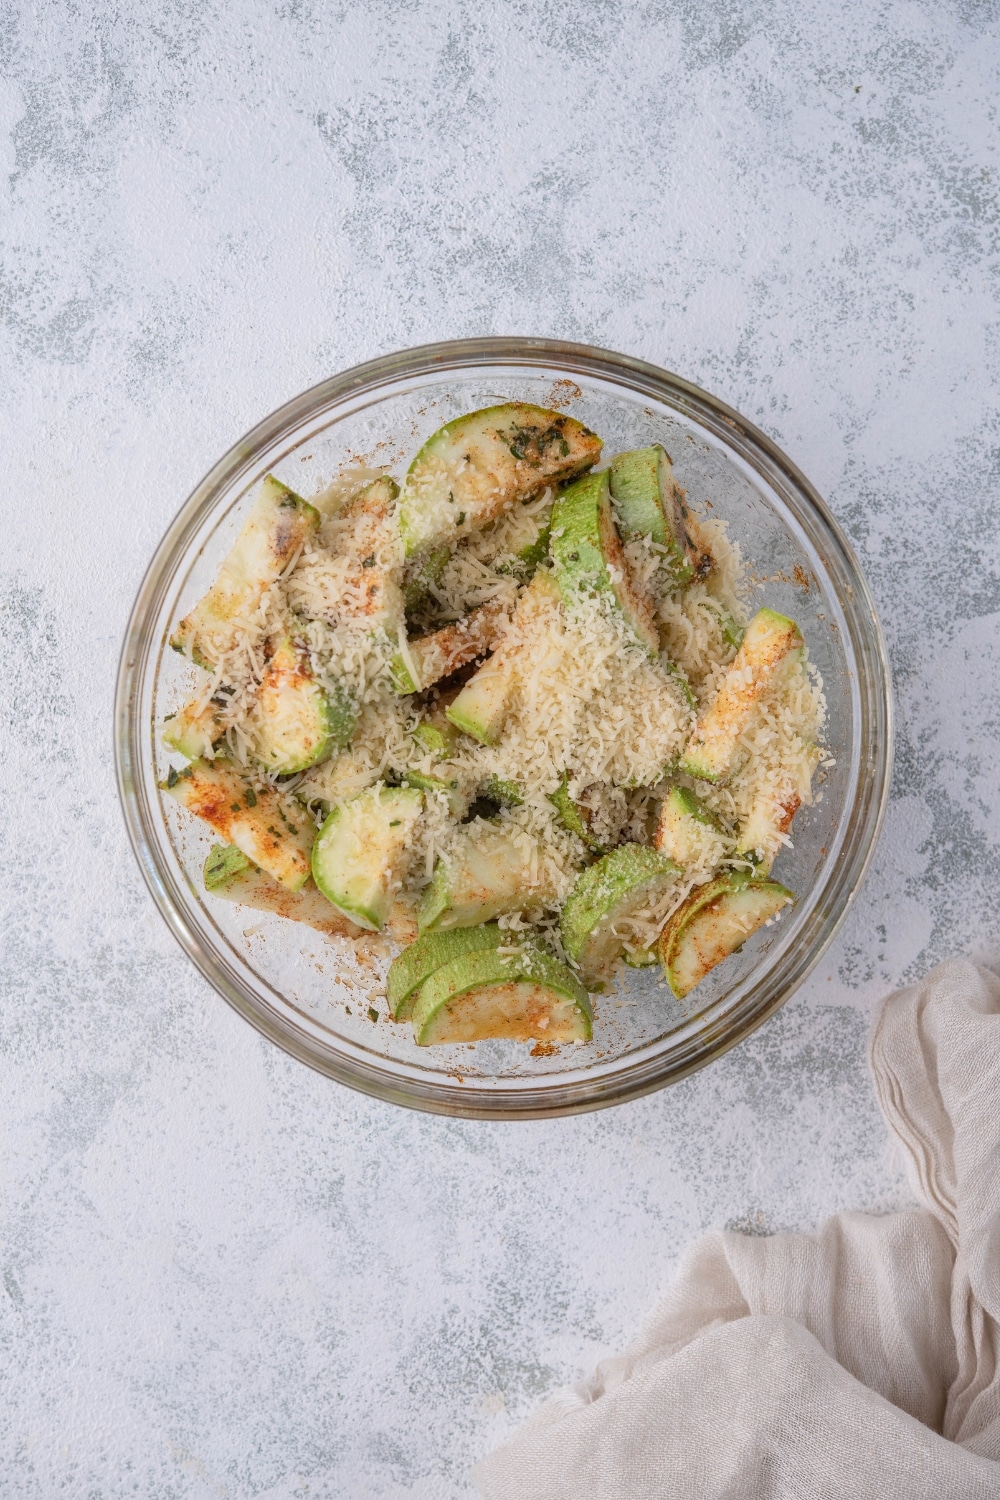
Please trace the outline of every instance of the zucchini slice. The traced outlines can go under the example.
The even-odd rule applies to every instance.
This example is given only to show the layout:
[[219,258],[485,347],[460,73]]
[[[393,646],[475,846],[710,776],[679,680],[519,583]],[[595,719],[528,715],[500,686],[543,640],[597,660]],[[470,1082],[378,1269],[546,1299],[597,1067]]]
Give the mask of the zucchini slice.
[[622,537],[626,541],[639,537],[647,537],[666,550],[665,561],[674,588],[684,588],[711,568],[711,558],[699,552],[685,529],[685,515],[680,492],[674,478],[671,459],[662,446],[656,445],[620,454],[610,462],[610,487]]
[[803,638],[799,628],[792,620],[764,607],[750,621],[735,657],[726,670],[715,698],[698,720],[681,762],[682,771],[701,780],[720,782],[728,776],[739,738],[747,726],[754,709],[773,681],[777,670],[791,652],[802,648]]
[[346,534],[342,535],[338,551],[351,559],[352,569],[346,580],[338,604],[340,618],[390,629],[399,625],[403,611],[403,595],[400,585],[400,563],[396,530],[396,502],[400,487],[390,475],[384,475],[366,484],[351,497],[340,516],[350,524]]
[[492,828],[483,820],[478,820],[457,831],[449,850],[438,859],[431,882],[425,892],[418,915],[419,931],[477,926],[503,913],[542,906],[553,898],[553,893],[538,875],[535,851],[500,828]]
[[423,720],[412,730],[412,738],[421,749],[443,760],[450,758],[454,753],[457,745],[458,737],[456,729],[442,716]]
[[425,933],[393,960],[386,978],[386,997],[394,1019],[401,1020],[409,1017],[417,991],[429,977],[445,964],[466,954],[487,949],[495,950],[507,940],[507,935],[501,933],[494,923],[483,926]]
[[658,900],[681,872],[676,863],[664,854],[645,846],[632,843],[620,846],[604,856],[580,875],[563,905],[560,924],[564,948],[571,959],[577,963],[586,983],[598,983],[608,979],[616,960],[624,950],[624,940],[615,930],[616,923]]
[[250,860],[234,845],[215,844],[206,859],[203,869],[203,879],[206,890],[211,891],[227,887],[236,879],[245,873],[255,868]]
[[630,950],[626,948],[623,953],[623,958],[626,965],[631,968],[638,969],[655,966],[659,961],[658,950],[655,946],[647,949]]
[[731,871],[697,888],[669,919],[661,935],[659,946],[660,958],[666,977],[675,996],[681,1000],[696,987],[714,967],[739,950],[748,938],[795,900],[793,893],[778,882],[753,879],[743,873]]
[[184,706],[166,720],[162,734],[163,744],[190,760],[214,758],[215,748],[222,736],[222,729],[218,722],[215,705],[210,701],[206,704],[199,698]]
[[300,890],[293,892],[283,887],[253,864],[233,845],[216,844],[206,859],[203,875],[206,890],[213,896],[257,910],[267,911],[310,926],[329,936],[357,936],[361,929],[337,912],[309,879]]
[[486,949],[462,955],[436,969],[421,985],[412,1007],[412,1022],[416,1044],[423,1046],[500,1038],[558,1044],[592,1039],[592,1016],[588,994],[570,970],[535,945],[523,942],[515,948]]
[[309,860],[316,828],[303,809],[271,789],[254,787],[227,761],[219,757],[213,761],[195,760],[183,772],[172,771],[160,788],[187,809],[206,821],[226,843],[235,845],[252,862],[292,892],[301,889],[310,876]]
[[171,638],[170,646],[210,669],[235,645],[240,631],[239,622],[261,598],[267,588],[277,580],[321,520],[317,510],[269,474],[264,480],[243,526],[211,589],[180,623]]
[[547,800],[555,807],[560,823],[569,831],[577,835],[587,847],[597,853],[605,853],[603,846],[591,834],[589,826],[591,813],[574,801],[568,790],[569,773],[564,771],[559,784],[555,792],[548,794]]
[[344,752],[312,768],[304,774],[296,786],[294,795],[301,804],[325,816],[337,805],[350,799],[374,785],[380,779],[377,770],[361,762],[348,752]]
[[571,613],[583,598],[603,593],[612,599],[632,638],[653,657],[659,653],[659,638],[651,601],[634,583],[626,561],[612,512],[608,473],[604,471],[580,478],[557,497],[552,514],[550,548],[563,601]]
[[600,456],[602,441],[578,421],[558,412],[520,402],[483,409],[454,419],[431,436],[412,461],[400,496],[399,525],[407,557],[429,552],[480,529],[517,502],[530,498],[548,485],[563,481],[591,467]]
[[352,697],[345,689],[329,694],[314,680],[308,665],[308,655],[287,637],[279,642],[269,662],[260,686],[252,720],[254,758],[268,770],[285,775],[304,770],[325,760],[333,753],[347,748],[357,725],[357,709]]
[[395,690],[401,694],[424,690],[461,667],[492,650],[501,636],[508,617],[506,606],[500,602],[489,602],[474,609],[464,619],[451,623],[428,635],[407,640],[407,655],[399,654],[392,658],[389,668]]
[[487,746],[496,744],[500,737],[516,683],[516,662],[514,657],[499,654],[489,658],[463,688],[446,710],[446,717],[454,727]]
[[336,909],[363,929],[381,931],[391,909],[398,864],[410,842],[413,828],[422,808],[422,793],[413,787],[373,787],[332,810],[318,833],[312,853],[312,874],[317,886]]
[[446,567],[451,557],[451,547],[444,546],[436,549],[418,559],[416,564],[408,573],[403,586],[404,611],[407,617],[418,615],[429,603],[433,596],[433,590],[440,584]]
[[[500,647],[469,680],[445,711],[447,721],[484,745],[494,745],[499,739],[517,683],[520,663],[517,647],[505,647],[501,641]],[[549,569],[539,569],[521,593],[512,621],[514,632],[541,608],[551,608],[560,598],[558,583]]]
[[465,815],[468,805],[468,796],[462,792],[456,779],[447,781],[440,777],[415,770],[406,770],[401,778],[407,786],[421,791],[442,794],[446,799],[453,818],[460,819]]
[[520,788],[514,781],[499,777],[495,773],[490,775],[478,790],[477,795],[501,807],[514,807],[523,805],[524,799]]
[[665,798],[661,806],[653,845],[683,868],[696,866],[704,862],[713,866],[719,863],[725,851],[725,830],[717,818],[694,793],[683,787],[674,787]]
[[758,874],[768,874],[784,843],[783,835],[786,834],[801,803],[800,795],[790,787],[778,796],[764,789],[758,792],[754,799],[749,813],[740,830],[736,853],[756,865]]
[[549,553],[550,527],[547,521],[543,526],[537,528],[533,539],[515,550],[512,559],[495,565],[495,569],[498,573],[511,575],[523,582],[529,581]]

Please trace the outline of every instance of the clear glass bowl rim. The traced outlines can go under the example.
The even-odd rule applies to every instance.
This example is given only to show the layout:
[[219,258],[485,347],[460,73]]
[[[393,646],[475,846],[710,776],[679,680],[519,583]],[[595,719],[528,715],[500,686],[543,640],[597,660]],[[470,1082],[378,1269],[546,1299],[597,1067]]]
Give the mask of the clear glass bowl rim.
[[[868,871],[886,810],[892,769],[893,713],[891,678],[885,643],[871,593],[849,542],[814,487],[774,442],[739,413],[689,381],[645,361],[592,346],[541,338],[492,336],[442,342],[405,349],[347,369],[306,390],[266,417],[224,454],[193,491],[162,538],[139,588],[126,630],[117,675],[114,707],[116,779],[128,836],[148,888],[169,929],[204,977],[249,1023],[298,1060],[348,1086],[386,1101],[439,1114],[472,1118],[545,1118],[602,1108],[650,1093],[699,1069],[743,1040],[782,1006],[809,975],[835,937]],[[781,494],[820,551],[847,621],[858,671],[861,775],[853,805],[849,808],[840,856],[820,891],[808,942],[794,944],[774,971],[746,994],[741,1008],[724,1027],[706,1028],[700,1044],[677,1061],[666,1052],[642,1059],[613,1076],[488,1091],[454,1081],[395,1078],[354,1057],[319,1056],[293,1025],[260,1003],[249,985],[198,938],[172,896],[141,778],[141,727],[136,707],[150,659],[150,634],[176,569],[219,496],[281,436],[348,397],[410,378],[505,364],[596,378],[651,396],[707,428]]]

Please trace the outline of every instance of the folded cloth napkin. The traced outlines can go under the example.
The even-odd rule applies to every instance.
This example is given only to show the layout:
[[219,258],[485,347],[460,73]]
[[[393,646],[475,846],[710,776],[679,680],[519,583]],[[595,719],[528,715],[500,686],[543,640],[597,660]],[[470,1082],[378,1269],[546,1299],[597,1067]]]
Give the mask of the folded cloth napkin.
[[999,1500],[1000,1482],[1000,977],[955,959],[884,1002],[873,1033],[871,1059],[878,1096],[888,1124],[903,1145],[924,1210],[875,1217],[852,1213],[836,1216],[816,1236],[711,1234],[694,1247],[636,1347],[603,1365],[589,1383],[550,1404],[472,1474],[486,1500],[770,1500],[774,1497],[849,1500]]

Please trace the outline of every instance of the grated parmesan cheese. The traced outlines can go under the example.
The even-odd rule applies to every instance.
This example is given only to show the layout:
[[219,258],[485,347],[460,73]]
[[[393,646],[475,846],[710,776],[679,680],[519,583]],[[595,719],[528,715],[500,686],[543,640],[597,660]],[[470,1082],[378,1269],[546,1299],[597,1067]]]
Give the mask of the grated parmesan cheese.
[[[741,595],[743,560],[718,519],[698,522],[699,541],[712,551],[712,572],[683,591],[667,591],[663,548],[635,538],[623,550],[632,584],[654,602],[662,649],[655,659],[635,644],[607,596],[595,595],[568,616],[554,590],[525,592],[526,552],[547,529],[554,493],[548,489],[461,541],[429,590],[422,628],[434,632],[484,606],[499,625],[498,658],[515,664],[514,685],[500,742],[486,747],[458,734],[454,747],[435,753],[413,735],[420,723],[441,725],[444,701],[436,693],[403,697],[394,688],[389,664],[397,653],[412,666],[403,621],[404,559],[394,507],[384,492],[362,505],[351,497],[372,474],[350,469],[312,501],[323,518],[276,580],[227,627],[229,644],[187,712],[213,711],[225,753],[258,785],[279,786],[253,763],[252,723],[260,684],[275,642],[287,634],[308,654],[310,671],[321,686],[350,694],[359,710],[351,749],[280,784],[280,794],[310,808],[318,822],[332,807],[370,788],[414,773],[443,782],[446,789],[429,789],[400,875],[402,900],[412,906],[459,839],[510,841],[523,858],[535,907],[499,916],[500,926],[514,935],[531,928],[561,954],[557,912],[593,851],[562,823],[551,798],[565,778],[568,793],[589,818],[588,837],[601,847],[650,842],[660,801],[671,785],[689,786],[719,818],[723,831],[693,843],[684,871],[652,904],[620,916],[614,931],[633,954],[651,949],[668,917],[692,891],[728,865],[747,866],[749,852],[766,868],[790,839],[787,826],[795,809],[812,801],[812,777],[826,754],[821,742],[826,709],[821,680],[804,651],[791,653],[758,705],[739,740],[733,773],[723,785],[707,786],[675,771],[698,711],[712,701],[748,614]],[[515,785],[521,802],[459,826],[455,817],[496,781]],[[747,829],[761,835],[748,852]]]

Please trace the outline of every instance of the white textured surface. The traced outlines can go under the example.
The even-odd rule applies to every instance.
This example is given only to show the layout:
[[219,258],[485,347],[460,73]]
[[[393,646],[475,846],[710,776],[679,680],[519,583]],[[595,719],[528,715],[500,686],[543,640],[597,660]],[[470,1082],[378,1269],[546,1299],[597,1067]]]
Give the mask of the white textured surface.
[[[0,1489],[11,1497],[452,1497],[468,1494],[464,1468],[543,1395],[631,1336],[689,1239],[706,1226],[808,1227],[839,1207],[890,1208],[910,1201],[878,1116],[863,1057],[874,998],[953,951],[997,961],[1000,819],[997,203],[998,7],[989,3],[756,0],[510,4],[234,3],[6,6],[0,38],[0,446],[6,470],[0,562],[0,786],[3,1198],[0,1244]],[[114,794],[109,715],[118,644],[138,579],[171,514],[214,458],[262,414],[323,375],[395,346],[478,332],[532,332],[588,340],[653,359],[709,387],[772,432],[825,494],[856,544],[881,606],[896,675],[900,723],[894,799],[873,874],[828,962],[773,1023],[712,1069],[661,1095],[596,1117],[510,1127],[417,1117],[347,1094],[268,1047],[199,980],[154,913],[125,842]]]

